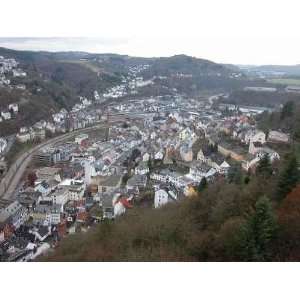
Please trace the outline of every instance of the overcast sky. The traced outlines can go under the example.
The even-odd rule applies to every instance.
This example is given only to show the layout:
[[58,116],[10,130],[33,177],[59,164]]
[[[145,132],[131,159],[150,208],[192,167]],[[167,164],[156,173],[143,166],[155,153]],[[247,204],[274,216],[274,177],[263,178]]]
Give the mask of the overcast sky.
[[[70,0],[10,0],[1,2],[0,46],[17,49],[58,51],[75,50],[104,53],[108,52],[140,56],[167,56],[177,54],[185,54],[208,59],[218,62],[241,64],[300,64],[300,1],[290,0],[279,1],[275,0],[183,0],[179,1],[153,0],[86,0],[82,1]],[[7,39],[7,37],[48,37],[48,39],[35,38]],[[85,39],[75,38],[55,39],[50,37],[85,37]]]

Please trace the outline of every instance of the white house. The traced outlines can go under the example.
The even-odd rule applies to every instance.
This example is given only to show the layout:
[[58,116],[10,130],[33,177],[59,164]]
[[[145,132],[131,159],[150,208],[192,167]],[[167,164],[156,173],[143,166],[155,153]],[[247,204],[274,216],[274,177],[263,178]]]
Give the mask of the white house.
[[154,207],[157,208],[162,206],[168,203],[172,199],[169,199],[169,194],[164,189],[160,189],[156,191],[155,192],[154,203]]
[[5,120],[10,120],[11,118],[11,113],[10,112],[6,112],[2,111],[1,114],[1,115],[4,121]]
[[162,160],[164,156],[163,151],[157,151],[159,152],[155,153],[154,158],[156,160]]
[[230,169],[230,165],[224,160],[224,162],[220,165],[220,169],[219,172],[223,174],[227,174],[229,169]]
[[262,144],[264,144],[266,141],[266,135],[263,131],[255,130],[250,130],[245,134],[244,141],[247,144],[251,143],[258,142]]
[[135,169],[135,174],[138,175],[144,175],[149,173],[149,169],[148,164],[146,161],[141,161],[137,167]]
[[149,161],[150,157],[149,152],[148,154],[147,152],[143,154],[142,159],[144,162],[145,162]]
[[31,136],[29,132],[24,132],[26,133],[18,133],[16,136],[17,140],[22,143],[25,143],[31,140]]
[[14,103],[13,104],[9,104],[8,108],[10,109],[8,110],[15,112],[13,113],[18,113],[19,108],[18,105],[19,104]]

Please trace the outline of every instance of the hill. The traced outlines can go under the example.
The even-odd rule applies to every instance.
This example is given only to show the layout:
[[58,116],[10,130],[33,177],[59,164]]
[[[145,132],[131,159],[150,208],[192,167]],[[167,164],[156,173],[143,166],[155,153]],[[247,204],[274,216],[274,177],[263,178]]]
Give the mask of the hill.
[[[17,51],[8,49],[0,48],[0,56],[7,58],[13,58],[20,64],[17,66],[27,73],[27,77],[14,77],[10,74],[6,75],[11,82],[9,87],[4,86],[0,87],[0,110],[7,110],[7,105],[11,103],[18,103],[21,111],[17,118],[0,123],[0,127],[1,135],[8,135],[14,133],[22,126],[32,125],[36,121],[49,118],[51,112],[55,112],[62,108],[70,109],[73,105],[79,101],[79,96],[91,97],[96,89],[100,93],[113,86],[120,83],[121,79],[120,75],[109,71],[93,68],[93,64],[88,62],[84,63],[80,60],[89,54],[72,52],[68,53],[56,53],[25,51]],[[25,85],[25,90],[10,87],[19,85]]]
[[[65,238],[56,250],[43,259],[49,261],[266,261],[299,260],[299,243],[294,243],[299,237],[299,197],[300,187],[294,182],[292,186],[284,179],[288,174],[292,159],[288,158],[280,168],[275,167],[273,175],[265,173],[263,167],[258,175],[238,176],[231,182],[222,180],[211,185],[195,198],[190,198],[178,203],[171,204],[160,209],[134,208],[124,216],[110,222],[104,222],[84,233],[79,233]],[[288,190],[278,199],[279,187],[288,186]],[[289,214],[297,207],[293,215]],[[294,239],[290,240],[291,235]]]
[[157,77],[157,83],[170,88],[176,88],[177,91],[193,96],[204,90],[212,90],[218,92],[230,91],[248,86],[254,86],[265,81],[259,80],[250,80],[240,69],[235,66],[229,65],[218,64],[211,61],[183,55],[174,55],[176,56],[168,57],[158,58],[142,73],[145,78]]
[[[108,54],[93,54],[82,52],[59,52],[55,53],[42,51],[19,51],[0,48],[0,56],[14,59],[19,63],[18,67],[27,73],[27,77],[16,77],[9,73],[8,78],[11,82],[11,86],[0,88],[0,110],[6,110],[9,103],[18,103],[22,112],[17,118],[0,123],[1,135],[7,135],[15,133],[20,127],[30,125],[37,121],[48,118],[51,112],[55,112],[62,108],[70,109],[79,99],[78,95],[92,98],[95,90],[100,94],[112,87],[121,84],[123,79],[140,77],[153,83],[149,85],[143,85],[137,88],[134,97],[144,97],[178,93],[190,96],[198,96],[204,91],[231,91],[246,86],[257,85],[257,80],[250,80],[234,66],[218,64],[210,61],[184,55],[177,55],[170,57],[153,58],[131,57],[126,55]],[[26,90],[11,87],[26,86]]]

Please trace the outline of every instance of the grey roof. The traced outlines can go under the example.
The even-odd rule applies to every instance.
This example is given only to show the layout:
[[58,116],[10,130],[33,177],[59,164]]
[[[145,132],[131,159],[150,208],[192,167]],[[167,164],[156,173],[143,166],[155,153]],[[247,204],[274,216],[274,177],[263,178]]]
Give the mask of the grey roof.
[[4,223],[5,222],[18,211],[24,207],[17,201],[15,201],[9,205],[1,210],[0,213],[0,223]]
[[127,186],[145,186],[147,182],[147,176],[145,175],[133,175],[127,182]]
[[105,209],[106,208],[112,208],[113,206],[112,202],[113,200],[114,194],[108,193],[106,194],[102,194],[100,200],[101,198],[102,203],[102,207]]
[[46,236],[49,232],[49,230],[47,226],[39,226],[37,233],[42,237]]

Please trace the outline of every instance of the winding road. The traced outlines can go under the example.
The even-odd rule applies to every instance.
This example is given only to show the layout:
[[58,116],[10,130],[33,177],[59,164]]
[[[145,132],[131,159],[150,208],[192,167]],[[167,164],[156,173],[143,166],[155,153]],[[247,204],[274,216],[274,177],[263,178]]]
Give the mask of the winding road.
[[22,177],[34,154],[44,147],[53,145],[59,142],[61,142],[81,133],[92,131],[96,129],[102,129],[107,127],[104,121],[100,121],[102,122],[94,126],[78,130],[61,135],[43,142],[32,148],[28,151],[20,155],[14,163],[10,167],[8,171],[3,178],[0,183],[0,208],[5,206],[9,203],[13,201],[12,197]]

